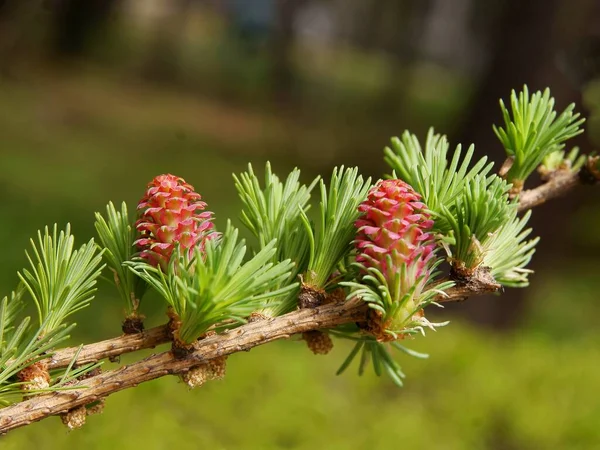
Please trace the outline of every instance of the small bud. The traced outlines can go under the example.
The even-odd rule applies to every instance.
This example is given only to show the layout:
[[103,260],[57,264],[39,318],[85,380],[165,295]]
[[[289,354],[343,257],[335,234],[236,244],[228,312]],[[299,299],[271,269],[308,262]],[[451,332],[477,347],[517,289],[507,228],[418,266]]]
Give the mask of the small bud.
[[180,377],[191,389],[202,386],[205,382],[209,380],[209,369],[206,363],[201,365],[194,367],[190,369],[186,372],[182,373]]
[[64,414],[61,415],[61,419],[63,423],[69,430],[73,430],[82,427],[86,422],[87,411],[85,406],[80,406],[73,409]]
[[302,333],[302,337],[306,342],[309,349],[316,355],[326,355],[331,351],[333,347],[333,343],[328,333],[316,330],[306,332]]
[[226,364],[227,356],[221,356],[223,357],[218,357],[211,360],[207,363],[209,368],[209,375],[211,380],[220,380],[224,378],[226,374]]
[[226,373],[226,364],[227,356],[221,356],[223,357],[218,357],[192,368],[186,372],[182,373],[180,377],[191,389],[202,386],[205,382],[213,380],[219,380],[223,379]]
[[32,364],[19,372],[18,377],[19,381],[24,382],[21,388],[23,391],[28,392],[43,390],[49,388],[50,376],[47,364],[45,361],[39,361]]

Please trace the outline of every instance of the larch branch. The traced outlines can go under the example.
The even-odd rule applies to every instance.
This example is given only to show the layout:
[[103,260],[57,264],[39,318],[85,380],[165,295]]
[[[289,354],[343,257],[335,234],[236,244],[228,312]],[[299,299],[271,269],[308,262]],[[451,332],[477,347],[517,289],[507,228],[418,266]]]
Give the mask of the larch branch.
[[567,172],[569,173],[558,174],[547,182],[533,189],[520,192],[518,209],[520,212],[527,210],[544,203],[548,200],[563,194],[568,191],[581,184],[578,173]]
[[[114,393],[163,376],[182,373],[202,363],[218,357],[249,350],[254,347],[308,331],[335,327],[342,324],[366,321],[368,305],[360,300],[351,300],[340,303],[333,303],[310,309],[301,309],[283,316],[256,321],[198,341],[196,349],[184,358],[179,360],[169,351],[153,355],[143,360],[84,380],[72,386],[66,391],[55,392],[25,400],[0,410],[0,433],[4,433],[54,415],[64,413],[74,408],[97,401]],[[134,335],[128,335],[84,346],[78,359],[78,364],[98,361],[105,358],[155,346],[170,340],[167,326],[162,326]],[[74,347],[60,350],[47,360],[52,368],[66,367],[79,349]],[[441,301],[464,300],[466,291],[464,287],[450,288]],[[470,294],[485,293],[481,291]]]
[[[71,386],[69,390],[37,396],[0,409],[0,433],[4,433],[54,415],[62,414],[75,408],[95,402],[117,392],[157,378],[172,374],[181,374],[209,360],[234,353],[248,350],[275,340],[288,338],[293,335],[313,330],[332,328],[342,324],[365,321],[369,306],[358,299],[345,302],[332,303],[309,309],[301,309],[283,316],[256,321],[198,341],[195,350],[184,358],[177,358],[169,351],[153,355],[135,363],[91,377]],[[80,351],[76,363],[80,365],[118,356],[170,342],[172,337],[166,324],[140,333],[130,334],[83,346]],[[587,165],[578,173],[558,173],[546,183],[534,189],[521,192],[519,196],[519,211],[530,209],[581,184],[591,184],[600,180],[600,176],[595,168],[598,162],[590,157]],[[455,286],[438,296],[437,302],[462,301],[469,297],[498,291],[500,287],[493,279],[489,280],[484,277],[472,277],[467,280],[457,281]],[[66,368],[79,350],[79,346],[57,350],[46,361],[49,369]]]
[[[57,369],[67,367],[78,352],[77,365],[97,362],[106,359],[115,358],[125,354],[151,348],[170,342],[172,338],[167,325],[162,325],[140,333],[128,334],[95,343],[84,345],[79,352],[79,347],[71,347],[58,350],[45,360],[49,369]],[[469,297],[493,292],[497,290],[496,286],[482,284],[480,280],[479,284],[460,284],[447,290],[444,295],[439,295],[437,301],[442,303],[462,301]],[[313,329],[319,328],[318,323],[314,323]]]

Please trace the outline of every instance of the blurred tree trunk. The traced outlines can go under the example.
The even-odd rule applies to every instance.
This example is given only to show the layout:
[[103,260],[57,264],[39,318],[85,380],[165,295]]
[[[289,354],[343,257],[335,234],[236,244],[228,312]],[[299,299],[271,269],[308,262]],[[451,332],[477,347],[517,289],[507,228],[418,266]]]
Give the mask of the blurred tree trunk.
[[167,82],[173,81],[178,77],[180,69],[180,48],[182,44],[182,35],[189,12],[192,5],[192,0],[168,0],[165,4],[165,8],[161,13],[153,27],[153,34],[149,50],[149,54],[142,70],[144,76],[154,81]]
[[[555,63],[562,30],[557,30],[557,23],[564,22],[566,17],[559,17],[559,10],[572,4],[558,0],[508,0],[502,3],[502,12],[489,28],[490,53],[492,57],[470,104],[466,107],[467,113],[452,141],[466,144],[475,143],[480,155],[486,154],[496,161],[496,169],[505,158],[505,153],[492,130],[492,124],[499,124],[501,119],[498,103],[499,98],[507,100],[512,89],[519,90],[526,83],[531,91],[550,86],[559,108],[564,108],[570,101],[578,104],[577,110],[581,112],[581,91],[568,86],[564,77],[558,71]],[[540,246],[532,264],[534,268],[542,266],[542,261],[551,260],[553,267],[557,267],[559,259],[568,245],[565,233],[568,218],[576,205],[574,201],[565,202],[558,199],[549,207],[543,207],[536,210],[530,223],[542,238],[542,242],[553,242],[552,246]],[[513,326],[524,313],[526,293],[520,290],[514,290],[506,295],[469,302],[466,308],[468,316],[480,323],[485,323],[501,328]],[[568,26],[573,29],[581,27],[584,13],[569,18]],[[578,144],[589,150],[584,137],[579,137]],[[585,3],[590,7],[594,0],[581,2],[580,7]],[[532,280],[535,285],[535,275]]]
[[20,5],[17,0],[0,0],[0,75],[5,77],[10,75],[10,69],[15,53],[15,48],[18,38],[18,29],[17,25]]
[[118,4],[119,0],[49,0],[48,3],[53,12],[54,39],[52,43],[54,55],[59,57],[74,58],[85,56],[99,32],[105,30],[110,20],[111,15]]
[[303,0],[275,0],[276,6],[276,22],[274,30],[272,34],[271,43],[272,73],[271,71],[272,92],[275,100],[280,106],[287,107],[293,102],[294,86],[295,85],[293,63],[293,47],[295,39],[294,20]]
[[[371,133],[378,136],[385,135],[391,136],[398,134],[398,124],[404,118],[403,114],[406,109],[406,98],[410,88],[408,84],[409,70],[413,65],[418,56],[418,42],[428,16],[431,0],[408,0],[385,2],[377,0],[336,0],[336,17],[339,17],[343,39],[359,51],[380,58],[385,68],[385,80],[368,101],[361,104],[360,108],[365,117],[369,117]],[[365,142],[354,147],[352,164],[357,164],[368,173],[378,173],[381,169],[381,159],[372,152],[363,150],[370,145],[368,134],[364,133]],[[343,117],[347,112],[342,109],[339,113]]]
[[[377,48],[377,36],[381,20],[382,12],[386,9],[380,7],[380,3],[376,0],[362,0],[352,5],[353,17],[352,23],[350,28],[353,35],[353,43],[358,47],[364,49],[370,49]],[[341,7],[346,7],[346,4],[342,4]]]
[[15,76],[15,67],[23,58],[23,56],[28,54],[28,48],[32,42],[31,34],[28,30],[35,29],[40,26],[37,20],[42,9],[41,6],[42,0],[25,2],[21,0],[0,0],[0,76],[7,77],[11,77]]
[[554,46],[552,38],[555,15],[559,0],[532,0],[525,2],[518,0],[508,0],[503,3],[501,12],[489,28],[488,40],[490,44],[488,53],[492,55],[487,67],[467,109],[467,114],[459,127],[457,142],[467,143],[474,142],[495,160],[501,162],[504,158],[504,154],[491,129],[491,124],[496,123],[500,117],[498,106],[498,99],[502,98],[506,100],[512,89],[520,89],[526,82],[531,90],[540,88],[541,71],[546,65],[547,59],[552,59]]
[[379,48],[387,52],[390,57],[390,74],[386,88],[382,93],[382,113],[388,116],[390,102],[396,104],[397,115],[403,115],[406,105],[406,101],[409,73],[405,68],[413,67],[419,55],[419,48],[418,44],[431,9],[431,0],[411,0],[400,2],[389,2],[387,8],[382,8],[379,2],[374,2],[380,11],[380,21],[377,27]]

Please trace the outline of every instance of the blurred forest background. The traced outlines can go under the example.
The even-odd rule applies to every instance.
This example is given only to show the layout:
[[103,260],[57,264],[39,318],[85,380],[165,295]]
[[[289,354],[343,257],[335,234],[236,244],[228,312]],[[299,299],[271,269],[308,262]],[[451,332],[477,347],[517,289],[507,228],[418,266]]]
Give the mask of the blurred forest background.
[[[532,90],[550,87],[560,109],[572,101],[587,119],[587,132],[575,140],[585,153],[600,148],[600,1],[587,0],[0,0],[0,198],[2,203],[0,287],[5,294],[15,287],[31,235],[47,224],[71,222],[80,243],[94,235],[93,212],[103,211],[107,201],[127,201],[131,211],[154,175],[170,172],[182,176],[201,192],[222,227],[228,217],[237,218],[240,206],[230,177],[251,162],[260,169],[270,159],[279,174],[300,166],[307,181],[339,164],[359,165],[363,173],[380,178],[386,171],[381,153],[389,138],[409,129],[423,137],[430,126],[450,137],[451,143],[475,144],[479,155],[489,154],[499,165],[504,154],[491,126],[501,121],[498,99],[527,83]],[[190,392],[174,378],[161,379],[109,397],[104,415],[91,417],[83,429],[69,433],[53,418],[0,437],[2,450],[79,448],[152,449],[399,448],[450,449],[600,449],[600,276],[600,197],[597,190],[582,188],[535,210],[532,223],[542,240],[532,266],[536,271],[529,288],[492,298],[477,298],[441,311],[453,323],[410,344],[417,350],[431,353],[428,361],[400,357],[408,379],[402,390],[370,373],[360,378],[352,370],[337,378],[335,372],[349,348],[341,342],[328,357],[313,357],[300,341],[276,343],[231,357],[227,378]],[[120,334],[121,306],[110,285],[104,284],[93,306],[80,314],[73,344]],[[161,303],[149,299],[143,307],[149,327],[165,321]]]

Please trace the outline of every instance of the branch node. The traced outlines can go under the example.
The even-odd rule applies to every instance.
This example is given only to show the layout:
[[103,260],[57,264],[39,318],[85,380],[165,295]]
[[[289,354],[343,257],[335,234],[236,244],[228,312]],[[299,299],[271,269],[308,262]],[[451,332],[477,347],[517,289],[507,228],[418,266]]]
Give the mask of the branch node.
[[468,295],[479,294],[494,293],[499,291],[502,286],[494,278],[491,273],[491,267],[479,266],[474,269],[466,269],[456,266],[452,266],[450,274],[450,278],[456,282],[456,286],[465,290],[465,299]]
[[298,305],[300,309],[309,309],[314,308],[320,306],[325,303],[326,297],[325,291],[316,289],[308,285],[303,283],[301,289],[300,293],[298,297]]
[[226,364],[227,356],[223,356],[214,358],[207,362],[191,368],[180,375],[181,380],[187,384],[190,389],[193,389],[202,386],[205,382],[213,380],[219,380],[225,377],[226,371]]
[[[50,375],[48,369],[48,365],[45,359],[34,363],[20,371],[17,376],[20,382],[26,383],[20,387],[25,394],[41,390],[49,389],[50,383]],[[28,395],[34,395],[33,393]]]
[[503,163],[499,170],[498,175],[503,178],[506,176],[512,166],[514,162],[514,157],[510,156],[503,162]]
[[143,322],[144,316],[138,316],[135,312],[130,316],[126,317],[122,324],[122,331],[126,334],[134,334],[139,333],[144,331],[144,324]]

